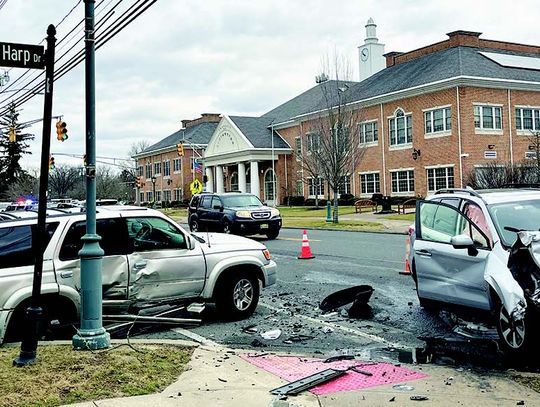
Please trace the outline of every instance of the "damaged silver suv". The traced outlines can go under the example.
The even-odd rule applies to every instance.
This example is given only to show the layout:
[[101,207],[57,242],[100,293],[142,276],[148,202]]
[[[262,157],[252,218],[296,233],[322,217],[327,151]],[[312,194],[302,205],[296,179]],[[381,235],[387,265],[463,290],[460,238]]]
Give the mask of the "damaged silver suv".
[[502,346],[509,352],[522,352],[533,339],[537,329],[540,304],[540,224],[540,190],[524,189],[473,190],[467,189],[449,189],[438,191],[427,199],[417,202],[415,226],[411,231],[411,250],[409,256],[412,276],[416,284],[418,297],[422,306],[426,308],[442,308],[465,312],[469,316],[488,316],[495,322]]
[[[99,210],[97,217],[97,232],[101,237],[100,246],[104,251],[102,284],[104,308],[115,313],[132,312],[146,306],[199,300],[215,302],[218,310],[228,319],[242,319],[251,315],[259,302],[260,287],[274,284],[276,280],[276,264],[263,244],[243,237],[220,234],[190,234],[165,215],[155,210],[137,207],[119,206]],[[46,325],[54,321],[59,327],[77,321],[80,303],[80,262],[78,253],[82,246],[81,238],[85,233],[85,214],[66,214],[48,217],[46,221],[48,241],[44,256],[41,292]],[[32,239],[36,226],[36,219],[0,221],[0,341],[18,339],[24,315],[32,289],[34,255]]]

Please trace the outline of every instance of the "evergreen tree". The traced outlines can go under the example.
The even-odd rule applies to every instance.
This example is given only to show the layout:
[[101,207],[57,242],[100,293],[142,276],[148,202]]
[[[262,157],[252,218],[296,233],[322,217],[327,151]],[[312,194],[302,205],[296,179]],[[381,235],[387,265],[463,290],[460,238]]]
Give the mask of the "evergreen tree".
[[[0,195],[3,195],[7,188],[17,180],[26,176],[26,172],[21,167],[19,162],[23,154],[31,154],[29,150],[29,141],[33,140],[35,135],[23,132],[29,125],[19,123],[19,118],[20,110],[16,109],[15,103],[11,102],[4,116],[0,116]],[[15,137],[10,136],[10,130],[14,132]]]

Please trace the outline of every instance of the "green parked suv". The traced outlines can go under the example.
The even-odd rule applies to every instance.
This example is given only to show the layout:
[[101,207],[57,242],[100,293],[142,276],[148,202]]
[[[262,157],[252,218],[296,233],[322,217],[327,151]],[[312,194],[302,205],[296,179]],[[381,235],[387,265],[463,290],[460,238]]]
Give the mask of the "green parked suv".
[[270,239],[274,239],[278,236],[282,223],[279,210],[266,206],[255,195],[237,192],[231,192],[222,194],[210,193],[204,193],[193,196],[189,205],[188,216],[190,231],[200,231],[213,230],[225,233],[231,233],[243,235],[264,234]]

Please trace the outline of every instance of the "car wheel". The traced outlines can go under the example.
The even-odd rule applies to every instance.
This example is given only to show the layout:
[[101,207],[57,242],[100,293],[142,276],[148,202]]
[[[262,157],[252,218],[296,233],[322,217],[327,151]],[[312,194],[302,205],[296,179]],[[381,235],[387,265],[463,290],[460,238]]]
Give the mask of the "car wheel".
[[519,321],[513,321],[504,306],[501,303],[497,318],[497,329],[499,336],[500,342],[504,350],[509,353],[521,353],[527,346],[531,332],[529,332],[528,316],[529,312],[527,312],[524,318]]
[[232,227],[230,222],[226,220],[224,220],[222,226],[222,233],[229,234],[233,233],[232,232]]
[[190,230],[190,231],[194,232],[198,232],[200,228],[197,219],[192,219],[189,224]]
[[279,229],[270,229],[266,234],[267,238],[271,240],[276,239],[278,237],[279,233]]
[[221,284],[217,286],[216,306],[218,311],[222,314],[225,319],[230,320],[237,320],[244,319],[252,315],[259,301],[260,289],[258,279],[250,273],[242,272],[236,272],[225,277]]

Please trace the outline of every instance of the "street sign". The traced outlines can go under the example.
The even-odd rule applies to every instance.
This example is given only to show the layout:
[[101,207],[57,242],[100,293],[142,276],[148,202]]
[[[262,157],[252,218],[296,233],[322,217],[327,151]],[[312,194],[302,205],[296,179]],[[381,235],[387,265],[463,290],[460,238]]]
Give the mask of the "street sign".
[[8,43],[0,42],[0,66],[21,68],[38,69],[45,69],[44,50],[44,46],[36,45],[22,44]]
[[203,186],[201,182],[197,179],[196,179],[190,183],[190,189],[193,195],[202,192]]

